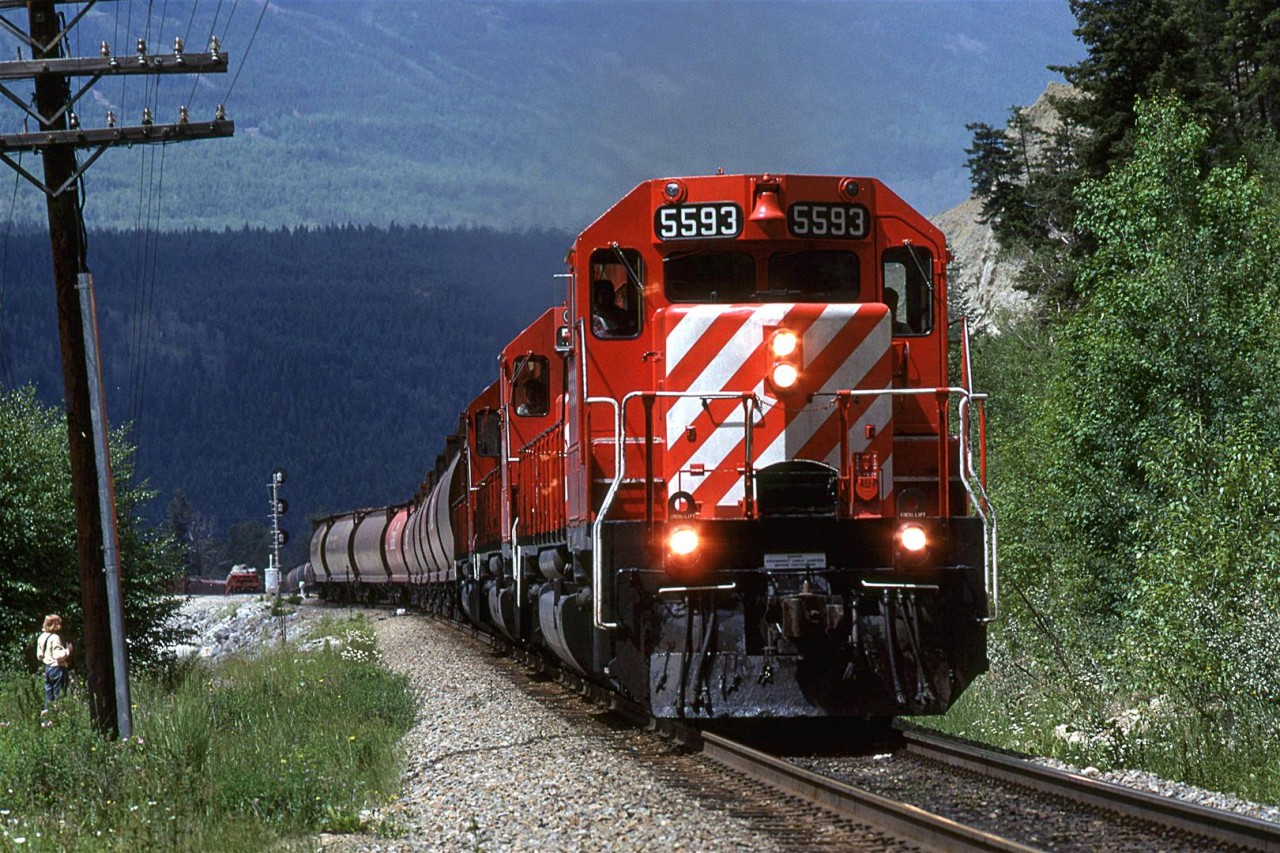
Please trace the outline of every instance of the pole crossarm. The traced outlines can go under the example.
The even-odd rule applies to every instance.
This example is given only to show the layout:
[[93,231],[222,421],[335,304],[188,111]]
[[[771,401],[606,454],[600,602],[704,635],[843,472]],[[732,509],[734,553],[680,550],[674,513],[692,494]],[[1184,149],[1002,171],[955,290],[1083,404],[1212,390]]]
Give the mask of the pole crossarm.
[[89,76],[98,77],[114,75],[204,73],[226,73],[229,61],[227,52],[220,51],[216,53],[188,53],[142,54],[136,56],[124,56],[38,59],[0,62],[0,80],[31,78],[43,74],[54,74],[62,76]]
[[[15,9],[26,9],[30,4],[31,0],[0,0],[0,11]],[[97,2],[121,2],[119,0],[82,0],[47,0],[53,6],[83,5],[86,1],[93,5]]]
[[[234,122],[230,120],[217,120],[209,123],[204,122],[45,132],[11,135],[0,135],[0,161],[6,164],[48,196],[57,197],[74,185],[79,178],[108,148],[120,145],[163,143],[201,139],[229,137],[234,134]],[[79,164],[65,181],[55,188],[49,186],[9,156],[11,152],[46,150],[53,148],[96,148],[84,162]]]
[[213,138],[230,137],[234,135],[234,120],[221,119],[210,122],[194,122],[163,124],[147,124],[134,126],[44,131],[16,134],[0,134],[0,153],[41,150],[54,147],[93,148],[100,146],[150,144]]

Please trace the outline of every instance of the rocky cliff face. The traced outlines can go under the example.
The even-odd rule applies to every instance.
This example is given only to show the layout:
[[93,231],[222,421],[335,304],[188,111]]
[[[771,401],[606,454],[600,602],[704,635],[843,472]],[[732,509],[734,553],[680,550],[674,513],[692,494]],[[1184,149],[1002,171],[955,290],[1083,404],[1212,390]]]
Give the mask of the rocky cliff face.
[[[1002,325],[1006,327],[1031,311],[1033,305],[1026,293],[1015,289],[1014,284],[1023,264],[1003,253],[990,225],[980,222],[982,203],[972,197],[930,219],[946,236],[954,257],[949,282],[952,309],[968,316],[975,327],[998,333]],[[1059,128],[1061,121],[1051,102],[1053,98],[1076,97],[1075,90],[1066,84],[1051,82],[1033,104],[1019,110],[1041,138],[1048,138]],[[1030,157],[1034,161],[1040,152],[1034,135],[1030,141]]]
[[998,332],[1000,326],[1030,311],[1028,295],[1013,286],[1021,266],[1016,260],[1001,256],[1001,248],[990,225],[980,221],[982,204],[977,198],[970,198],[958,205],[933,217],[932,221],[945,234],[954,259],[950,266],[949,289],[952,311],[958,311],[968,317],[975,328]]

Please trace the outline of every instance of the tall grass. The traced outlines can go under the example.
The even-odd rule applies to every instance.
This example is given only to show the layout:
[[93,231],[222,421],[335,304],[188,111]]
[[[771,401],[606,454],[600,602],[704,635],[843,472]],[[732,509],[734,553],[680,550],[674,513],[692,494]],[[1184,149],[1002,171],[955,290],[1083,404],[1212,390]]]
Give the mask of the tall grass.
[[134,686],[134,738],[107,741],[92,731],[83,694],[70,693],[40,725],[41,692],[35,677],[27,674],[0,677],[0,849],[68,850],[257,850],[319,831],[349,831],[361,828],[360,810],[386,800],[399,788],[397,743],[413,722],[415,704],[407,681],[380,664],[370,628],[362,619],[328,625],[332,640],[321,649],[303,654],[290,646],[268,650],[254,659],[237,659],[212,667],[193,661],[174,679],[138,679]]

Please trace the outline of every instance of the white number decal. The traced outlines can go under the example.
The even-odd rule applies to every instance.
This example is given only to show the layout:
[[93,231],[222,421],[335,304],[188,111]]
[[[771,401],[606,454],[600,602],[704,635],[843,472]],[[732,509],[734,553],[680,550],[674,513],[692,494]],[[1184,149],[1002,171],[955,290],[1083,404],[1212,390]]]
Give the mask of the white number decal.
[[866,237],[866,209],[860,205],[815,203],[800,202],[790,205],[788,212],[788,224],[791,235],[795,237],[830,237],[852,239],[861,239]]
[[815,206],[812,211],[813,215],[813,226],[812,233],[816,236],[825,236],[828,232],[828,227],[827,216],[829,208]]
[[792,233],[796,236],[806,236],[809,232],[809,222],[807,218],[809,210],[809,205],[805,204],[796,204],[791,207],[792,213]]
[[677,214],[677,208],[667,207],[659,210],[659,226],[658,231],[660,238],[667,239],[677,236],[678,231],[676,218]]
[[698,235],[698,226],[697,213],[694,208],[685,208],[680,211],[680,219],[681,223],[680,236],[685,237],[694,237]]
[[704,207],[699,210],[700,226],[699,234],[717,234],[717,212],[715,208],[711,207]]
[[657,208],[654,220],[655,232],[660,240],[671,240],[722,238],[736,238],[741,232],[742,226],[741,207],[731,203],[710,203],[708,204],[668,205]]
[[851,236],[858,237],[865,236],[867,230],[865,221],[866,209],[858,206],[854,206],[849,209],[850,213],[850,220],[848,230]]
[[846,208],[842,207],[835,207],[830,210],[831,216],[831,223],[832,233],[836,235],[842,235],[847,233],[847,221]]
[[720,207],[720,212],[723,218],[723,222],[718,233],[722,236],[734,237],[739,233],[740,227],[738,221],[738,208],[734,205],[724,205]]

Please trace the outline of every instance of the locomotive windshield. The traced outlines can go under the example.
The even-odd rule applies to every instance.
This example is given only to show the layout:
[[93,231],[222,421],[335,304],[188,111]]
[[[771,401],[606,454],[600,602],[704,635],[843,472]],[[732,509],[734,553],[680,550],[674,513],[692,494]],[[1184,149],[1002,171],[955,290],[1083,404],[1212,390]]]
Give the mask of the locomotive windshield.
[[859,267],[857,255],[849,251],[832,251],[812,250],[772,254],[769,263],[769,296],[787,301],[803,301],[812,300],[828,302],[855,301],[859,292]]
[[756,269],[755,258],[747,252],[695,251],[672,254],[665,259],[663,267],[665,290],[668,299],[674,302],[751,302],[755,289]]
[[715,302],[754,303],[777,301],[802,302],[854,302],[859,296],[859,259],[853,251],[811,250],[773,253],[759,266],[755,256],[747,252],[700,250],[674,253],[665,258],[663,267],[665,294],[671,302]]

